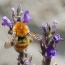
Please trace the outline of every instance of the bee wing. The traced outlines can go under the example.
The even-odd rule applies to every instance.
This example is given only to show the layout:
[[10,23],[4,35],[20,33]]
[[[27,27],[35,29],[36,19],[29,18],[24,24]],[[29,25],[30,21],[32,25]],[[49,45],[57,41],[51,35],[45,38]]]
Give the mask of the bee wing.
[[5,48],[9,48],[13,46],[11,44],[6,42],[4,45]]
[[5,43],[4,47],[6,48],[10,48],[11,47],[15,44],[16,40],[16,38],[15,33],[13,34],[9,37]]
[[39,41],[37,40],[41,37],[42,39],[42,35],[35,33],[31,31],[30,30],[29,34],[31,38],[35,41]]

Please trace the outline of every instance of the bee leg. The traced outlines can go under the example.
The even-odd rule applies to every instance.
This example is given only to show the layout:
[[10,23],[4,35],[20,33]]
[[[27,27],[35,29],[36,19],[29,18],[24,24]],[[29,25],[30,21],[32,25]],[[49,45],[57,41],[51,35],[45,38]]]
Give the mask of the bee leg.
[[12,28],[10,28],[8,32],[8,34],[12,35],[13,33],[12,32]]
[[15,43],[11,42],[11,46],[15,45],[13,44]]

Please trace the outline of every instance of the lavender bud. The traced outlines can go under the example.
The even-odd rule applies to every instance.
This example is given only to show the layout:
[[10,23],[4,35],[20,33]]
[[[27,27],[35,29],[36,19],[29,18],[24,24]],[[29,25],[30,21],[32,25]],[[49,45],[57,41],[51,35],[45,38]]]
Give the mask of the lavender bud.
[[52,29],[51,27],[53,33],[54,31],[55,33],[57,26],[57,21],[55,20],[52,25]]
[[13,15],[15,11],[16,12],[15,8],[11,7],[13,8],[11,8],[12,13]]

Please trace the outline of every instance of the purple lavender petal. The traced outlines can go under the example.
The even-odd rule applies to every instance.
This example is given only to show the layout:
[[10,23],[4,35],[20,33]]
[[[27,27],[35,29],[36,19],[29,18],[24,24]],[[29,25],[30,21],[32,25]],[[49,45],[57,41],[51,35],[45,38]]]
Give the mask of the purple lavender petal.
[[52,56],[57,56],[58,54],[58,52],[54,50],[51,50]]
[[6,25],[10,28],[12,28],[13,25],[12,24],[10,20],[5,16],[3,16],[2,19],[3,20],[2,25],[6,26],[4,25]]
[[50,44],[46,50],[45,56],[50,57],[48,58],[53,58],[53,57],[58,55],[58,52],[56,52],[55,48],[52,46]]
[[23,22],[27,24],[31,19],[32,21],[32,19],[29,14],[29,11],[27,9],[24,14],[24,21]]
[[64,40],[63,39],[63,38],[60,37],[60,34],[57,34],[53,36],[53,41],[54,39],[55,43],[57,43]]

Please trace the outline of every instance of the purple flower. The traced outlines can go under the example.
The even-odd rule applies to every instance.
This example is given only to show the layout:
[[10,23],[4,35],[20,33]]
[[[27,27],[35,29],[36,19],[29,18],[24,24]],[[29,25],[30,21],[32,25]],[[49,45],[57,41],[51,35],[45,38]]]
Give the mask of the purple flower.
[[3,20],[2,25],[6,26],[4,25],[6,25],[10,28],[14,27],[13,26],[13,25],[9,19],[5,16],[3,16],[2,19]]
[[24,21],[23,22],[27,24],[31,19],[32,21],[32,19],[29,14],[29,11],[27,9],[24,14]]
[[58,55],[58,53],[53,46],[49,45],[46,50],[45,56],[46,56],[50,58],[54,58],[53,57]]
[[60,34],[57,34],[53,36],[53,41],[54,39],[55,43],[57,43],[64,40],[63,39],[63,38],[60,37]]

